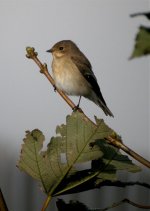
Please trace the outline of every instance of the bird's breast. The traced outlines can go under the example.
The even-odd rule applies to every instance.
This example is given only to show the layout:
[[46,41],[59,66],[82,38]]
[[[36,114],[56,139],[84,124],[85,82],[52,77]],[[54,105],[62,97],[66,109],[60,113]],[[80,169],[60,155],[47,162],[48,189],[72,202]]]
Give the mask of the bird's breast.
[[82,75],[75,64],[73,63],[71,59],[53,59],[52,65],[53,77],[57,88],[58,88],[63,91],[67,94],[69,95],[86,96],[88,93],[90,88],[88,83]]

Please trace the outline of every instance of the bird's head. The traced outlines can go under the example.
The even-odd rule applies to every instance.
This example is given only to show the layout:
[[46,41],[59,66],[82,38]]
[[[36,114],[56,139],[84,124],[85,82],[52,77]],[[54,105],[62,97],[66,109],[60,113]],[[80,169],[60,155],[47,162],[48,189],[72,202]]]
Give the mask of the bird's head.
[[75,43],[70,40],[63,40],[58,42],[50,49],[46,51],[52,53],[53,56],[58,58],[69,55],[72,55],[73,52],[77,50],[79,50]]

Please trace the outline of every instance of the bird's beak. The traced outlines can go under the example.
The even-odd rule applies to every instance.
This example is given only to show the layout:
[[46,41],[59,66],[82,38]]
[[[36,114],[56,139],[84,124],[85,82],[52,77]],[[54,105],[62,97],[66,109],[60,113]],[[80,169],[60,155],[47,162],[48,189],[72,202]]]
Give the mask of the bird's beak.
[[53,49],[52,48],[48,50],[45,52],[52,53],[53,51]]

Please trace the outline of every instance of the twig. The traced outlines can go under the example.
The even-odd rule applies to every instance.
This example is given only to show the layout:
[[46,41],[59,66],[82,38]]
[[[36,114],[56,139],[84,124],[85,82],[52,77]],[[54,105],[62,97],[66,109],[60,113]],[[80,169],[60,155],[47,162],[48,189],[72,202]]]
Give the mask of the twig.
[[121,205],[122,204],[127,203],[135,207],[142,209],[150,209],[150,206],[149,206],[138,204],[126,198],[120,201],[121,202],[114,203],[110,206],[106,208],[102,209],[95,209],[95,211],[106,211],[110,209],[114,208]]
[[45,211],[49,204],[52,198],[49,194],[45,201],[41,210],[41,211]]
[[0,211],[8,211],[8,209],[5,201],[1,190],[0,188]]
[[71,201],[68,203],[67,203],[61,199],[58,199],[56,203],[57,207],[59,211],[66,210],[66,211],[75,210],[92,211],[106,211],[113,208],[120,206],[122,204],[127,203],[135,207],[142,209],[150,209],[150,206],[149,206],[138,204],[126,198],[116,203],[114,203],[108,207],[102,209],[98,208],[93,209],[91,208],[86,207],[84,204],[78,201]]
[[117,147],[121,149],[129,155],[133,157],[133,158],[141,163],[147,167],[150,168],[150,162],[141,156],[125,145],[117,140],[110,136],[109,136],[105,139],[109,141],[109,143],[110,143]]
[[[129,148],[121,142],[121,141],[114,138],[110,136],[106,138],[106,141],[116,147],[123,150],[125,152],[138,161],[149,168],[150,168],[150,162]],[[52,77],[48,71],[47,66],[46,64],[42,64],[38,58],[37,55],[38,55],[34,48],[30,47],[27,47],[26,49],[27,53],[26,57],[30,59],[33,59],[35,63],[39,66],[40,70],[41,73],[44,74],[52,85],[55,86],[55,83]],[[55,87],[57,92],[60,94],[60,95],[73,110],[76,106],[67,95],[56,87]],[[85,115],[85,119],[92,122],[96,127],[95,123],[90,120],[84,113],[80,108],[79,111],[83,113]]]
[[46,64],[42,64],[38,58],[37,57],[38,54],[35,52],[34,48],[28,47],[26,49],[27,53],[26,57],[29,58],[33,59],[35,62],[39,67],[40,68],[40,72],[44,74],[52,85],[54,86],[52,87],[55,87],[55,89],[66,102],[73,110],[76,106],[67,95],[63,94],[65,93],[63,92],[56,87],[55,86],[55,83],[52,77],[49,73],[47,67],[47,65]]
[[96,188],[100,188],[106,186],[112,186],[116,187],[123,188],[130,186],[134,186],[137,185],[145,188],[150,189],[150,184],[138,182],[139,181],[131,182],[125,182],[117,180],[117,181],[104,180],[103,182],[99,183],[96,187]]

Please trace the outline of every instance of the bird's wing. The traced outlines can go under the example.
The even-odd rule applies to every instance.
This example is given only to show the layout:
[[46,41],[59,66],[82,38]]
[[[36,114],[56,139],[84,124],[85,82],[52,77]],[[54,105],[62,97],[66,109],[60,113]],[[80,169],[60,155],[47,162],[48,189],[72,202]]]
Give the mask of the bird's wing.
[[88,82],[91,86],[91,87],[95,93],[100,99],[103,103],[105,106],[106,104],[106,103],[103,97],[98,84],[97,81],[97,80],[92,70],[92,67],[90,63],[87,58],[83,55],[81,56],[80,54],[80,57],[76,56],[72,56],[71,58],[75,65],[76,65],[80,72]]

